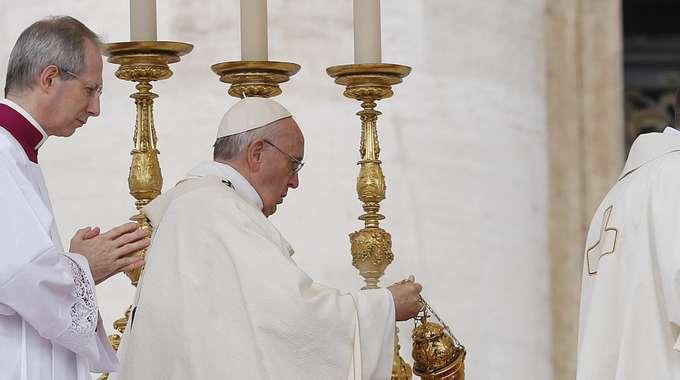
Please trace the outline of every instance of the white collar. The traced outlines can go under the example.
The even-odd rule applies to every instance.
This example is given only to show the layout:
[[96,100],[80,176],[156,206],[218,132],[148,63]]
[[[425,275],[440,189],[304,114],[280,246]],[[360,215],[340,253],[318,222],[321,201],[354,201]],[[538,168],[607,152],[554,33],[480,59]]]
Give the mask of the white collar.
[[43,137],[33,149],[38,150],[43,143],[47,140],[48,136],[40,124],[22,107],[14,102],[6,98],[1,100],[0,99],[0,103],[4,104],[10,107],[19,113],[30,122],[35,129],[40,132]]
[[620,180],[628,174],[645,164],[667,153],[680,150],[680,131],[670,127],[666,127],[663,133],[654,132],[645,134],[638,136],[631,147],[624,169],[618,179]]
[[252,185],[235,169],[229,165],[213,161],[204,161],[199,164],[190,170],[187,174],[188,177],[202,177],[208,175],[214,175],[229,181],[237,193],[238,193],[254,206],[261,210],[263,207],[263,201]]

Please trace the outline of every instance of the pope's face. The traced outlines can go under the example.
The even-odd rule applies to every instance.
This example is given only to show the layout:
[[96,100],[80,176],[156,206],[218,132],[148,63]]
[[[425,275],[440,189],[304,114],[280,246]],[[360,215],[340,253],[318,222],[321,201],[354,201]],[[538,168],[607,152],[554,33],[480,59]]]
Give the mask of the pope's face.
[[102,80],[102,60],[100,52],[94,43],[86,39],[84,43],[85,51],[85,62],[84,69],[79,73],[74,73],[78,77],[70,77],[67,73],[65,79],[55,78],[54,87],[50,95],[49,111],[43,126],[47,134],[64,137],[72,135],[76,129],[84,125],[90,116],[98,116],[100,112],[100,102],[98,88],[101,88]]
[[279,133],[269,141],[281,150],[280,151],[266,143],[263,153],[262,169],[259,174],[257,183],[255,187],[263,202],[263,213],[267,216],[271,215],[277,210],[277,205],[282,203],[287,194],[289,188],[297,188],[299,184],[298,174],[292,172],[295,164],[285,153],[287,153],[301,162],[304,155],[304,138],[298,126],[291,117],[280,121],[281,125],[278,128]]

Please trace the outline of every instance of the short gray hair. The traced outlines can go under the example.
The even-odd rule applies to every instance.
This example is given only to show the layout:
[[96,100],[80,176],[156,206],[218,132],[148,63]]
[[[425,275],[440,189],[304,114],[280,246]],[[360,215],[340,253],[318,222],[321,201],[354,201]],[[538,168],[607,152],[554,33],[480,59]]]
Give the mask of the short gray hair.
[[[54,65],[63,70],[78,74],[82,71],[85,65],[85,50],[84,43],[87,38],[98,47],[102,45],[100,37],[75,18],[68,16],[56,16],[37,21],[22,32],[11,52],[7,70],[5,89],[5,97],[12,91],[20,92],[32,88],[36,77],[49,65]],[[63,79],[71,78],[65,72],[59,73]]]
[[273,130],[278,123],[275,122],[261,127],[234,135],[226,136],[216,139],[214,146],[213,159],[228,160],[234,159],[246,149],[250,143],[256,140],[270,138],[273,134]]

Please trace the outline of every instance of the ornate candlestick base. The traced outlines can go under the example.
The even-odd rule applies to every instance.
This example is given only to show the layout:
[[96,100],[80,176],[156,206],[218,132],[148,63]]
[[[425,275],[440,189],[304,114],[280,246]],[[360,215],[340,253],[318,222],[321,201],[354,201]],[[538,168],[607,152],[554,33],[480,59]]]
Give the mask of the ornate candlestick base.
[[[193,45],[179,42],[165,41],[134,41],[104,44],[103,55],[108,56],[108,62],[120,65],[115,74],[119,79],[135,82],[137,91],[129,96],[134,99],[137,111],[133,141],[132,160],[128,179],[130,194],[136,199],[135,206],[139,212],[130,218],[136,222],[151,235],[152,228],[147,219],[140,210],[160,193],[162,188],[162,175],[158,159],[157,138],[153,118],[153,100],[159,96],[151,92],[152,86],[150,82],[166,79],[173,76],[168,64],[179,62],[181,57],[193,50]],[[124,316],[113,323],[117,333],[108,337],[116,350],[129,319],[129,307]],[[142,269],[140,268],[126,273],[131,280],[132,285],[136,286],[141,274]],[[137,255],[144,256],[147,250],[142,250]],[[100,379],[109,377],[105,373]]]
[[395,341],[393,363],[391,378],[393,380],[412,380],[413,374],[411,367],[399,354],[400,348],[398,333],[399,335],[399,329],[397,326],[395,329]]
[[220,78],[222,82],[231,84],[228,91],[229,95],[239,98],[250,97],[263,97],[267,98],[282,94],[279,84],[288,81],[290,77],[296,74],[299,70],[300,66],[294,63],[269,61],[233,61],[214,64],[211,68]]
[[[410,67],[400,65],[399,64],[356,64],[335,66],[327,68],[327,73],[335,79],[335,83],[345,86],[344,96],[361,101],[362,110],[357,113],[360,117],[362,126],[360,148],[361,160],[357,163],[361,166],[356,186],[359,199],[363,202],[364,214],[358,218],[364,221],[364,228],[350,234],[352,262],[366,282],[364,289],[378,288],[379,279],[393,259],[391,248],[391,235],[379,226],[379,221],[385,218],[379,212],[381,201],[385,199],[386,185],[379,158],[380,149],[376,123],[380,112],[375,110],[376,101],[393,96],[392,86],[402,82],[402,79],[410,73]],[[395,356],[393,361],[392,380],[410,380],[412,376],[410,367],[399,355],[399,340],[395,336]]]

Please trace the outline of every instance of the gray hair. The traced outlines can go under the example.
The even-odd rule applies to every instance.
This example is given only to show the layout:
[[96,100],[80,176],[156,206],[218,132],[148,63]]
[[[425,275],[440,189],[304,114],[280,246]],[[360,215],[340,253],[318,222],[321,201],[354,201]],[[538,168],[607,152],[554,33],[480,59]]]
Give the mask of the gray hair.
[[[85,68],[85,50],[84,43],[87,38],[98,47],[102,45],[100,37],[72,16],[54,16],[35,22],[21,33],[11,53],[8,66],[5,87],[5,97],[11,92],[21,92],[31,88],[40,72],[50,65],[78,74]],[[64,72],[60,72],[62,79],[73,79]]]
[[256,140],[269,138],[273,136],[273,130],[278,123],[274,122],[267,125],[251,130],[234,135],[226,136],[216,139],[214,146],[213,159],[228,160],[234,159],[246,149],[250,143]]

